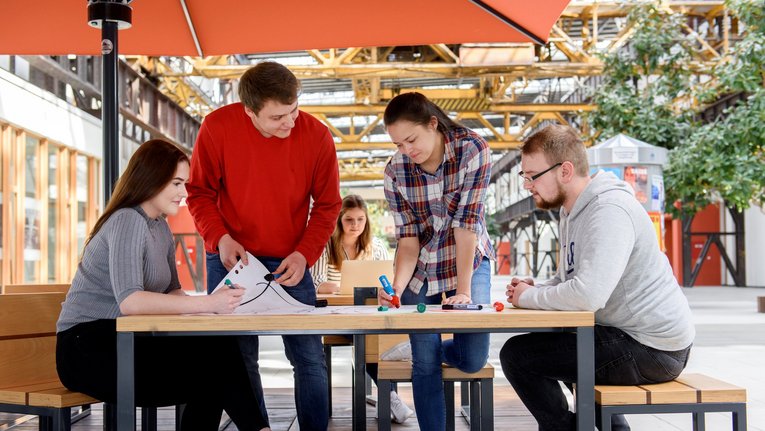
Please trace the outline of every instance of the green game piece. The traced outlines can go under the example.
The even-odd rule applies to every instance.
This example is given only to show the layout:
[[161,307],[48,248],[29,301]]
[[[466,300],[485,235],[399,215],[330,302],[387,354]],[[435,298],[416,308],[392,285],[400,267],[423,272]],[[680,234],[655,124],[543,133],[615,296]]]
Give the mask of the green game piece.
[[417,306],[417,311],[421,313],[424,313],[426,310],[426,305],[423,303],[419,303]]
[[379,306],[377,310],[380,311],[388,311],[388,307],[386,306]]

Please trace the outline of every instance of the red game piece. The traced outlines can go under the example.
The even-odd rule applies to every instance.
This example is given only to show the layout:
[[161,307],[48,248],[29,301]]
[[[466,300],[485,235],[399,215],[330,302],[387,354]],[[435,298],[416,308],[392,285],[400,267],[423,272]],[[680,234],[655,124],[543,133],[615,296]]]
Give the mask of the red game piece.
[[498,301],[496,301],[493,305],[496,311],[499,312],[503,311],[504,309],[504,305],[502,302]]

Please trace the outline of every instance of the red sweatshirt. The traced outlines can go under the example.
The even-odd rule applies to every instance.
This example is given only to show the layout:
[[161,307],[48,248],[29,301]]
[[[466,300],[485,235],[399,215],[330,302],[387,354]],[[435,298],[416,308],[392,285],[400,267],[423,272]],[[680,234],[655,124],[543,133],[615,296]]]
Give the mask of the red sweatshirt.
[[[200,129],[193,152],[187,201],[197,229],[204,239],[206,251],[216,252],[220,238],[227,233],[253,255],[283,258],[297,250],[304,255],[309,267],[318,259],[334,228],[341,204],[338,167],[334,142],[326,126],[308,114],[300,112],[290,135],[284,139],[276,137],[266,138],[255,128],[240,102],[217,109],[206,117]],[[309,204],[313,200],[309,219]]]

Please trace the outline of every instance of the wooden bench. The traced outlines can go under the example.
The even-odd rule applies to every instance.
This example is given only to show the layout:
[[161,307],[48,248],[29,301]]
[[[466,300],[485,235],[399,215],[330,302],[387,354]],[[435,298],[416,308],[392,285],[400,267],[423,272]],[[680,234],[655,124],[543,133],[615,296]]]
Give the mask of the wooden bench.
[[40,429],[67,430],[71,428],[71,408],[100,402],[86,395],[67,390],[59,381],[55,366],[56,322],[66,293],[29,293],[27,294],[8,294],[0,295],[0,343],[0,411],[40,416]]
[[[494,369],[490,364],[486,364],[482,369],[475,373],[466,373],[452,367],[442,366],[446,407],[447,431],[455,430],[454,393],[454,382],[463,382],[463,390],[461,398],[463,413],[469,420],[471,430],[493,430],[493,387]],[[378,371],[378,394],[390,392],[392,382],[404,382],[411,381],[412,371],[412,363],[407,361],[380,361]],[[380,419],[390,417],[390,398],[378,396],[378,413]],[[378,420],[378,431],[390,431],[390,421]],[[469,385],[469,389],[464,383]]]
[[705,427],[705,412],[732,412],[732,427],[734,431],[746,431],[746,389],[700,374],[685,374],[672,381],[660,384],[628,386],[595,385],[596,418],[600,431],[611,431],[611,416],[615,414],[691,413],[693,417],[693,431],[703,431]]
[[10,284],[2,287],[2,294],[38,293],[67,293],[71,284],[65,283],[57,283],[55,284]]
[[[5,294],[0,295],[0,376],[0,411],[5,412],[39,416],[39,430],[70,431],[72,423],[90,413],[90,405],[101,402],[87,395],[66,389],[60,381],[56,369],[56,324],[66,292]],[[142,429],[156,431],[156,408],[142,408]],[[112,429],[111,407],[104,405],[104,430]],[[81,407],[80,411],[72,417],[72,409]]]

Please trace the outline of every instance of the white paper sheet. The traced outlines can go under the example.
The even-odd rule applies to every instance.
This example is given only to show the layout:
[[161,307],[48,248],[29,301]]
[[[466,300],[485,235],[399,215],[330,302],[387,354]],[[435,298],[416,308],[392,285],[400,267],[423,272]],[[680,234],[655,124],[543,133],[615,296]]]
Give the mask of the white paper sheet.
[[244,265],[240,260],[221,282],[216,287],[213,293],[219,289],[230,288],[224,284],[227,279],[245,289],[246,291],[242,298],[242,303],[235,309],[234,314],[286,314],[303,312],[314,309],[314,307],[301,303],[288,294],[285,289],[273,280],[269,282],[266,277],[271,275],[268,269],[256,258],[248,252],[247,254],[249,265]]

